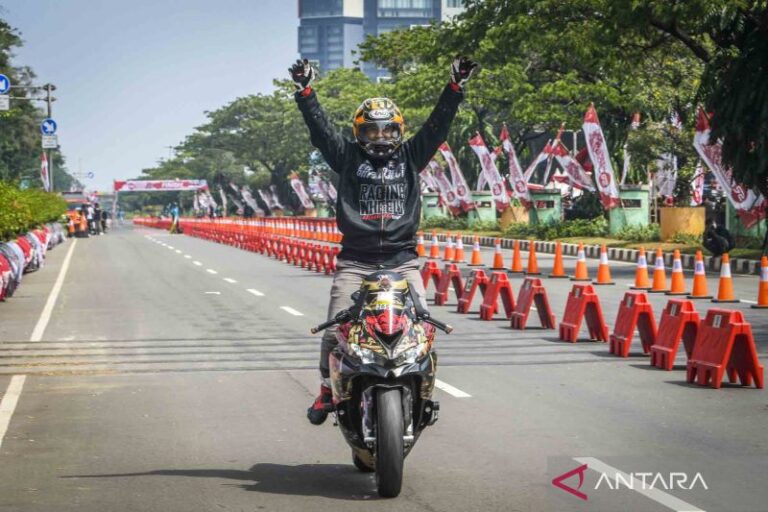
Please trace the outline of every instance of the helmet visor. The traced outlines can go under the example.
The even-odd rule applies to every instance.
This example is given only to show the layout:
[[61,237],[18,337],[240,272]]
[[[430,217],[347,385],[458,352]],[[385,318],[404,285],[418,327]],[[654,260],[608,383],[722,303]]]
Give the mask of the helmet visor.
[[358,139],[365,144],[382,144],[399,143],[402,137],[402,127],[400,123],[389,121],[370,121],[360,125],[358,129]]

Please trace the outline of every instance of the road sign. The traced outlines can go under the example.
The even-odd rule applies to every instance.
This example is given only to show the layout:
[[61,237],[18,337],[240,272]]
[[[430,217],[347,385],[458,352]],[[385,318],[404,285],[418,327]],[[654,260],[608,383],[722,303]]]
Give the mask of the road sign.
[[10,106],[10,97],[7,95],[0,95],[0,111],[5,111],[9,110]]
[[55,135],[42,135],[42,149],[56,149],[58,146],[58,137]]
[[51,136],[56,134],[57,128],[57,124],[52,118],[48,118],[43,120],[40,127],[41,131],[44,136]]
[[7,76],[3,74],[0,74],[0,94],[5,94],[9,91],[11,87],[11,83]]
[[87,178],[89,179],[93,179],[95,175],[93,172],[88,172],[86,175]]

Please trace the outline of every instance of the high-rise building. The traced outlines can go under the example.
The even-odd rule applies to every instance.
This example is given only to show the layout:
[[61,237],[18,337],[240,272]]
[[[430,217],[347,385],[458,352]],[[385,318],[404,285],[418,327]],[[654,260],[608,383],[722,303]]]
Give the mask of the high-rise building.
[[[315,62],[322,72],[342,67],[352,67],[359,57],[353,53],[366,36],[377,36],[395,29],[429,24],[435,22],[450,20],[464,9],[462,0],[299,0],[299,13],[300,21],[298,43],[300,56]],[[375,64],[363,62],[361,68],[372,80],[385,80],[389,74],[388,70],[379,67]]]
[[301,58],[306,58],[313,62],[323,72],[343,67],[352,67],[354,59],[353,52],[363,40],[363,0],[298,0],[300,24],[298,30],[298,48]]

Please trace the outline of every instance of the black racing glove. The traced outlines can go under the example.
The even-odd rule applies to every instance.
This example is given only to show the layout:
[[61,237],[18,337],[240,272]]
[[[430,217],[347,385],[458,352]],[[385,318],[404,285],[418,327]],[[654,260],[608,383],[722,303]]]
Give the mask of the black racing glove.
[[316,73],[307,59],[302,60],[298,60],[289,68],[289,72],[293,81],[297,91],[304,91],[316,77]]
[[479,67],[479,64],[463,56],[456,56],[451,65],[451,82],[462,88],[464,87],[465,83],[469,80]]

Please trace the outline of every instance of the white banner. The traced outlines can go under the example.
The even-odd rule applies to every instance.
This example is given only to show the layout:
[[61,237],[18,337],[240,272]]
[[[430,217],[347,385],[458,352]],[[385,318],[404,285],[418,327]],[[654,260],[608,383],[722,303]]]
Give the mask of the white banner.
[[114,192],[123,191],[187,191],[204,189],[208,188],[206,180],[114,180]]
[[290,180],[291,186],[296,194],[299,198],[302,205],[305,209],[314,209],[315,207],[314,203],[311,200],[305,189],[303,182],[299,178],[297,174],[292,175]]
[[451,183],[447,178],[438,162],[432,159],[429,163],[438,188],[438,192],[442,200],[454,215],[459,214],[462,210],[461,204],[456,193],[455,192]]
[[705,170],[700,159],[697,164],[693,179],[691,183],[691,199],[690,206],[700,206],[703,202],[705,175]]
[[[551,149],[550,142],[549,140],[543,149],[529,165],[524,174],[524,178],[526,183],[530,184],[531,179],[534,172],[537,166],[543,162],[547,161],[552,156],[550,155]],[[537,188],[543,188],[543,185],[538,185],[537,183]]]
[[590,157],[593,163],[595,180],[600,194],[601,202],[606,210],[613,209],[619,205],[619,197],[613,170],[605,140],[594,105],[590,105],[584,117],[583,129]]
[[475,208],[474,202],[462,172],[456,159],[447,143],[444,143],[439,146],[439,150],[444,159],[445,159],[450,171],[453,188],[462,208],[465,212]]
[[[629,172],[631,164],[631,159],[626,142],[623,148],[623,164],[621,178],[619,183],[623,185]],[[640,113],[635,111],[630,127],[630,131],[636,130],[640,125]]]
[[51,190],[49,174],[49,169],[47,157],[44,151],[41,157],[41,165],[40,169],[41,181],[42,181],[44,190],[48,192]]
[[244,185],[241,190],[241,195],[248,206],[254,211],[257,216],[264,216],[265,212],[258,206],[258,204],[253,197],[251,191],[249,187]]
[[666,204],[671,206],[674,201],[674,190],[677,182],[678,170],[677,157],[670,153],[663,153],[660,158],[656,160],[657,171],[654,183],[659,195],[663,197]]
[[509,206],[509,199],[507,195],[503,180],[494,162],[488,149],[479,133],[469,140],[470,146],[477,156],[480,162],[482,170],[485,175],[485,180],[489,183],[494,200],[498,211],[503,211]]
[[766,206],[764,197],[741,184],[735,182],[732,175],[732,169],[722,167],[722,146],[720,142],[710,143],[709,138],[710,133],[709,120],[703,110],[699,109],[697,116],[696,133],[694,137],[694,146],[699,155],[708,168],[713,172],[746,228],[750,228],[766,217]]
[[425,168],[419,173],[422,193],[427,192],[438,192],[440,191],[439,187],[434,178],[429,168]]
[[532,203],[532,199],[528,190],[527,183],[524,176],[508,131],[506,124],[503,124],[500,139],[503,149],[507,156],[509,172],[508,180],[511,186],[513,196],[517,198],[522,203],[525,208],[530,208]]
[[222,216],[226,217],[228,214],[227,202],[227,198],[222,187],[220,185],[219,189],[219,193],[222,203]]
[[282,205],[280,201],[279,196],[276,185],[273,184],[269,186],[271,201],[270,208],[277,208],[283,210],[287,209]]

